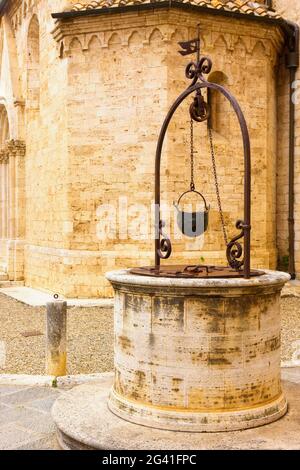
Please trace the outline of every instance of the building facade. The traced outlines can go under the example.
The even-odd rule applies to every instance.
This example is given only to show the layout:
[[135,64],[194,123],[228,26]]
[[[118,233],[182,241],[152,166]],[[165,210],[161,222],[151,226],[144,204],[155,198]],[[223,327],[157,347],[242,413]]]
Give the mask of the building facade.
[[[159,130],[170,104],[188,84],[183,71],[190,58],[178,55],[178,42],[194,38],[200,22],[202,53],[211,57],[214,66],[208,79],[228,87],[239,101],[249,126],[252,149],[252,266],[263,268],[288,267],[290,254],[289,235],[290,149],[289,130],[289,98],[290,76],[283,59],[288,41],[284,18],[300,21],[300,10],[295,0],[257,2],[208,0],[183,2],[113,1],[76,2],[52,0],[1,1],[0,150],[0,269],[3,279],[24,283],[28,286],[57,292],[68,297],[88,297],[111,296],[104,274],[111,269],[153,264],[153,240],[148,236],[153,225],[154,156]],[[235,221],[243,216],[243,157],[241,137],[237,122],[227,103],[222,98],[212,95],[212,125],[223,209],[229,236],[236,235]],[[195,131],[195,186],[204,193],[211,206],[209,229],[204,240],[176,239],[171,263],[225,263],[225,248],[211,167],[207,127],[202,125]],[[187,117],[187,109],[182,107],[170,129],[163,154],[162,178],[164,203],[168,208],[189,185],[189,154],[190,124]],[[300,275],[300,210],[294,202],[295,221],[295,272]],[[299,112],[296,105],[295,142],[296,157],[300,141]],[[300,169],[295,158],[295,197],[300,190]],[[171,220],[170,233],[175,232]]]

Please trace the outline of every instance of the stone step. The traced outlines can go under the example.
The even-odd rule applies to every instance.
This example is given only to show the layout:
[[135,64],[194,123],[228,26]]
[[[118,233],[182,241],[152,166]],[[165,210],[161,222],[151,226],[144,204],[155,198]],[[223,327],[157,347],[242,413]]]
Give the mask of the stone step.
[[2,281],[0,278],[0,289],[3,289],[13,287],[23,287],[24,285],[24,281],[10,281],[7,279]]
[[8,281],[9,279],[7,273],[3,272],[0,271],[0,282],[3,281]]

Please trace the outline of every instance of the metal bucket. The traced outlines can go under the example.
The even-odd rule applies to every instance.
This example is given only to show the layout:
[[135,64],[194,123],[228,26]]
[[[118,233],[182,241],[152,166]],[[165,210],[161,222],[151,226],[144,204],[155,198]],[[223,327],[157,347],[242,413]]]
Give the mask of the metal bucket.
[[[179,198],[177,203],[173,203],[177,211],[177,223],[180,230],[184,235],[188,237],[193,238],[200,236],[206,231],[208,227],[209,215],[210,206],[208,206],[205,199],[203,195],[197,191],[193,190],[190,190],[183,193]],[[181,199],[187,194],[192,192],[199,195],[203,199],[204,205],[204,210],[201,211],[189,212],[181,210],[179,206]]]

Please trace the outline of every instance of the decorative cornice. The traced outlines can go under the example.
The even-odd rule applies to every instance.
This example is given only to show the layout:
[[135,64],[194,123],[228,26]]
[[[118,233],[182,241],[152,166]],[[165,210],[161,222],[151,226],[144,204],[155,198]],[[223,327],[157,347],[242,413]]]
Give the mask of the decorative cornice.
[[[132,14],[124,25],[119,19],[112,25],[112,19],[108,17],[101,17],[75,18],[71,21],[59,21],[52,33],[58,44],[60,58],[71,56],[75,44],[80,47],[83,52],[89,50],[92,41],[96,39],[100,48],[111,48],[111,38],[118,36],[118,44],[122,47],[130,46],[133,35],[140,37],[141,45],[146,46],[150,44],[152,36],[155,30],[161,37],[162,43],[169,43],[176,32],[184,38],[191,37],[195,32],[195,15],[187,11],[178,11],[174,9],[165,11],[158,21],[154,13],[148,13],[146,22],[143,15]],[[214,48],[218,39],[221,35],[229,53],[239,46],[239,42],[245,45],[246,52],[251,54],[258,42],[262,42],[267,56],[277,54],[282,47],[284,39],[281,29],[276,27],[268,28],[261,28],[257,24],[254,31],[254,25],[244,21],[243,27],[238,30],[232,28],[232,24],[227,17],[219,17],[214,19],[207,14],[201,18],[202,39],[208,53],[210,46]]]

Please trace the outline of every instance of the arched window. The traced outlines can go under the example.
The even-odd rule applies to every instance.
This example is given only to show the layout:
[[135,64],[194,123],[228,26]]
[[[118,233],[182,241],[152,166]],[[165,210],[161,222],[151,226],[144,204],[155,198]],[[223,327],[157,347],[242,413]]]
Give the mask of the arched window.
[[31,19],[28,31],[27,50],[27,108],[30,110],[39,110],[40,102],[40,31],[38,18],[35,14]]
[[[212,129],[216,132],[224,137],[228,135],[227,131],[229,123],[230,105],[228,101],[219,91],[208,89],[208,102],[210,107],[211,113],[209,123]],[[226,87],[228,79],[226,75],[222,72],[218,71],[211,73],[208,79],[210,81]]]

